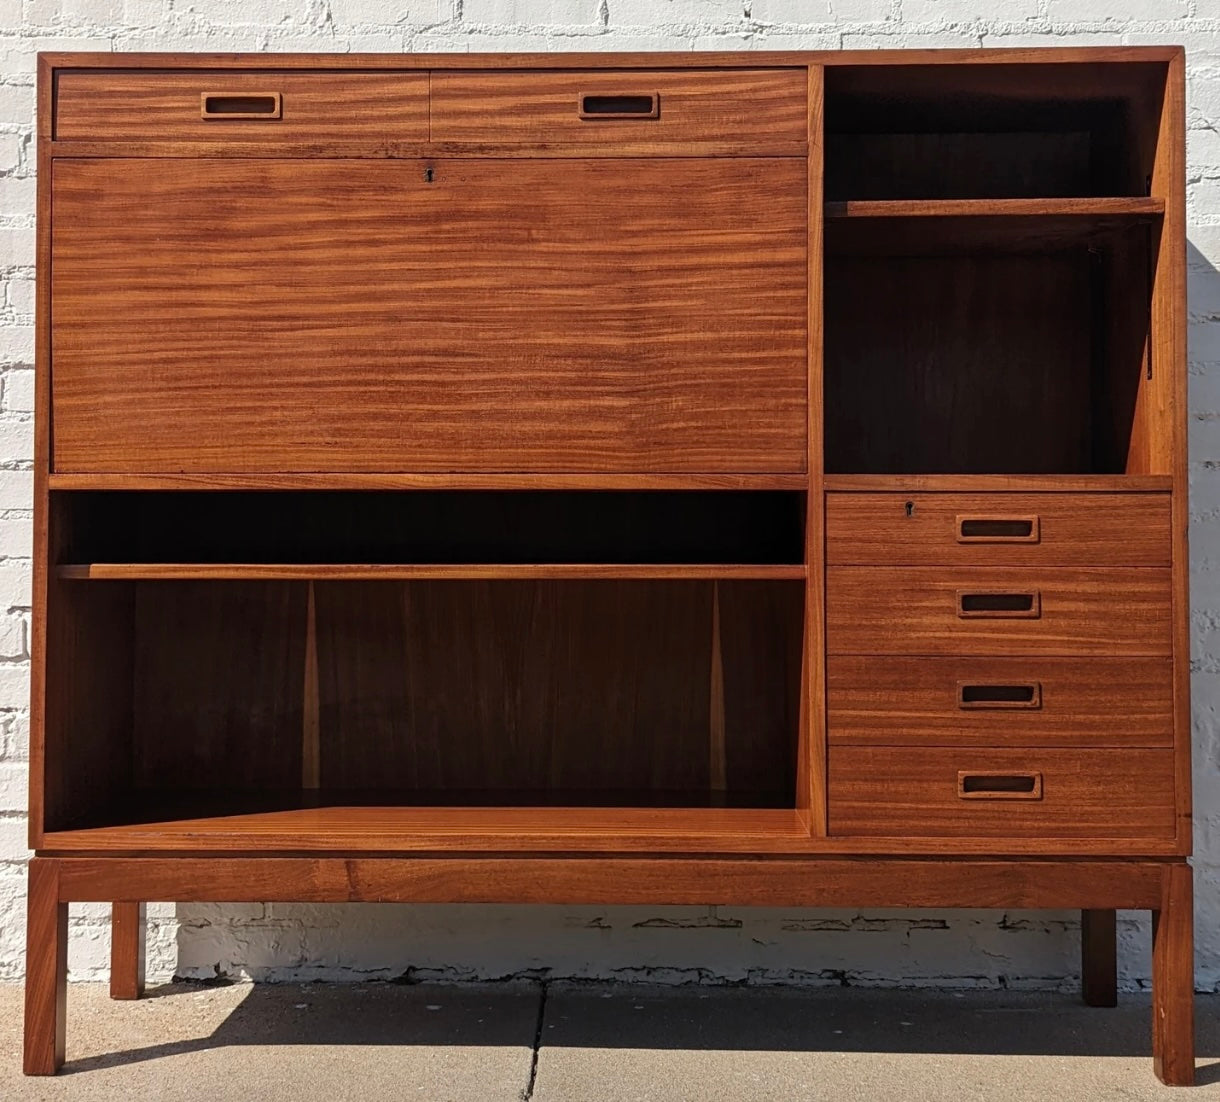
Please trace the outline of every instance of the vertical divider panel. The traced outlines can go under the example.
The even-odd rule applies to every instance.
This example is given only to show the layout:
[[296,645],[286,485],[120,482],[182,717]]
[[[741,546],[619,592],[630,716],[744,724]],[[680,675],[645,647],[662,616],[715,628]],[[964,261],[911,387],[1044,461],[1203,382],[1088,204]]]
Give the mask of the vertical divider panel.
[[1188,540],[1189,509],[1186,368],[1185,144],[1185,99],[1184,54],[1180,51],[1169,63],[1157,137],[1157,150],[1152,173],[1151,194],[1165,200],[1165,212],[1158,245],[1152,291],[1151,344],[1153,387],[1148,397],[1155,402],[1156,416],[1149,471],[1172,474],[1172,612],[1173,620],[1176,804],[1180,853],[1190,853],[1192,836],[1191,817],[1192,802],[1189,655],[1189,563]]
[[808,241],[807,260],[808,316],[807,396],[807,486],[805,532],[806,580],[796,803],[812,836],[821,837],[827,834],[825,697],[824,596],[825,563],[824,544],[823,370],[822,366],[823,288],[824,67],[811,64],[808,73]]
[[714,806],[718,798],[722,801],[727,788],[727,764],[724,669],[721,639],[720,600],[720,584],[715,580],[712,584],[712,615],[709,723],[709,785]]
[[302,738],[302,767],[301,788],[308,790],[318,789],[320,785],[320,737],[318,663],[315,591],[315,584],[312,580],[307,583],[304,671],[303,676]]

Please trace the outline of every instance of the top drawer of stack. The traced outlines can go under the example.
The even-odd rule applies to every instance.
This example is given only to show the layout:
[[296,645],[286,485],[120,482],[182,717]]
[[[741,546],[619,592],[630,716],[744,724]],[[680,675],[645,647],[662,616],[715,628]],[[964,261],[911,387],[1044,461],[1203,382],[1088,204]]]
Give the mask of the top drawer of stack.
[[1146,566],[1167,567],[1170,563],[1170,495],[1161,492],[1069,493],[969,493],[833,492],[826,496],[826,544],[828,565],[1009,566]]

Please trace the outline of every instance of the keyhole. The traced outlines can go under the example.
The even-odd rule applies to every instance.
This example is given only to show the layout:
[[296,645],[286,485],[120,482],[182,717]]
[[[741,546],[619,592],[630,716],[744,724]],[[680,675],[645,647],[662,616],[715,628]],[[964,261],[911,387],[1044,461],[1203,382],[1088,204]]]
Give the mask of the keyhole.
[[434,169],[431,167],[426,167],[424,171],[424,181],[431,184],[434,180]]
[[913,516],[915,507],[914,502],[909,500],[905,502],[905,515],[909,518]]

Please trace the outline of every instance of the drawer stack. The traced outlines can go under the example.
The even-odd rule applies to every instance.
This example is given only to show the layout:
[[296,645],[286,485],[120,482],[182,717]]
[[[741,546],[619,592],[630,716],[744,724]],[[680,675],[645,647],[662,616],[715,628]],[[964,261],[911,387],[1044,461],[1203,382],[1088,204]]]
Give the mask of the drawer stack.
[[1166,493],[834,493],[827,494],[827,660],[829,832],[841,836],[1046,839],[1173,837],[1174,828],[1173,710],[1171,661],[1170,496]]

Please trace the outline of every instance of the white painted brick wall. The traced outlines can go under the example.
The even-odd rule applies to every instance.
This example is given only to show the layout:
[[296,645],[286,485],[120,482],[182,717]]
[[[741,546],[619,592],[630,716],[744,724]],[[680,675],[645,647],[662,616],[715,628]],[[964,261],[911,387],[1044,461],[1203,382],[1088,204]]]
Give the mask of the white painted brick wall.
[[[770,49],[1181,43],[1189,49],[1192,540],[1199,986],[1220,990],[1220,380],[1220,6],[1220,0],[399,0],[0,0],[0,980],[20,977],[23,959],[31,481],[34,55],[37,50],[263,50],[374,51]],[[1068,984],[1076,968],[1076,928],[1072,914],[798,912],[786,910],[431,906],[179,905],[151,906],[150,975],[348,978],[404,974],[491,977],[526,971],[559,975],[802,982],[1056,987]],[[69,965],[74,979],[103,978],[108,944],[104,906],[73,906]],[[1147,982],[1147,926],[1131,917],[1120,926],[1123,978],[1128,986]]]

